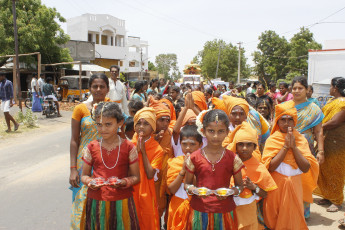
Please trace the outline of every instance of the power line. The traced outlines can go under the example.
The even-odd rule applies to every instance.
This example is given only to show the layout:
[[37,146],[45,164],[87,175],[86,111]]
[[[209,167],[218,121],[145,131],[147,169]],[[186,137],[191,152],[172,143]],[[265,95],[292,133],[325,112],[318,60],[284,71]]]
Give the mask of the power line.
[[[310,24],[304,27],[309,28],[310,28],[316,25],[326,23],[345,23],[345,22],[322,22],[327,19],[344,10],[345,8],[345,7],[344,7],[340,9],[324,18],[314,23]],[[281,33],[280,34],[282,35],[290,33],[296,31],[300,30],[301,26],[300,28],[291,30]],[[254,41],[244,42],[244,44],[248,44],[253,43],[259,41],[259,39],[258,39]]]
[[[158,18],[163,20],[181,27],[183,27],[190,30],[193,30],[202,34],[218,39],[222,39],[221,36],[210,33],[202,30],[185,22],[180,21],[175,18],[168,15],[161,13],[157,14],[155,13],[151,13],[154,12],[156,12],[154,9],[150,8],[143,4],[141,3],[143,2],[137,1],[137,2],[147,9],[150,10],[148,11],[144,10],[141,9],[132,5],[127,2],[121,0],[117,0],[119,1],[125,5],[142,13],[149,15],[153,17]],[[229,41],[233,43],[235,42],[233,41]],[[153,11],[151,12],[149,12],[150,11]]]

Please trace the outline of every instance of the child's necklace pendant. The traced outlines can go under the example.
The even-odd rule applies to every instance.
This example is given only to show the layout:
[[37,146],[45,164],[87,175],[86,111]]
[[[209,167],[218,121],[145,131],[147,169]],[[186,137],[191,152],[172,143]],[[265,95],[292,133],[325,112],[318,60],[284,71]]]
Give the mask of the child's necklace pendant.
[[215,165],[213,164],[211,164],[212,171],[214,172],[215,170]]

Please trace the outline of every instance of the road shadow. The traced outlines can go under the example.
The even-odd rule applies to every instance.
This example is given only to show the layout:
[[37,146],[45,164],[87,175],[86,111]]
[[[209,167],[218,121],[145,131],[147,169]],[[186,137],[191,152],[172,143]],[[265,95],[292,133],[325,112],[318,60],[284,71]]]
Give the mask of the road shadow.
[[321,225],[327,227],[327,226],[331,226],[334,222],[336,220],[333,220],[327,217],[323,216],[319,213],[313,212],[311,212],[311,218],[307,220],[307,225],[310,226],[319,226]]

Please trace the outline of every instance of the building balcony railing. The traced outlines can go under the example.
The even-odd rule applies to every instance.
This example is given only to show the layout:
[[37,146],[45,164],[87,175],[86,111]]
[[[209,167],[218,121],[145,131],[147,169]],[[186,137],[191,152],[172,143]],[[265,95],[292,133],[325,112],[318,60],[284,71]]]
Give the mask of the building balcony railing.
[[97,52],[96,57],[100,56],[100,58],[111,59],[123,60],[126,59],[127,48],[125,47],[111,46],[105,45],[101,45],[97,44],[96,43],[95,48]]

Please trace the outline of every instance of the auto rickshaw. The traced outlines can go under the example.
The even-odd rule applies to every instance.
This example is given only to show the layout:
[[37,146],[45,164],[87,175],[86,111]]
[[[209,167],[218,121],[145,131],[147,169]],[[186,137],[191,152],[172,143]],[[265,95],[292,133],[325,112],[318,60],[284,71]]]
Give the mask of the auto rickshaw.
[[64,101],[73,102],[76,100],[80,101],[83,99],[85,99],[89,92],[88,84],[89,80],[89,77],[84,76],[80,77],[82,78],[81,90],[82,98],[80,98],[79,81],[79,75],[71,75],[69,76],[65,76],[60,78],[58,86],[58,100]]

